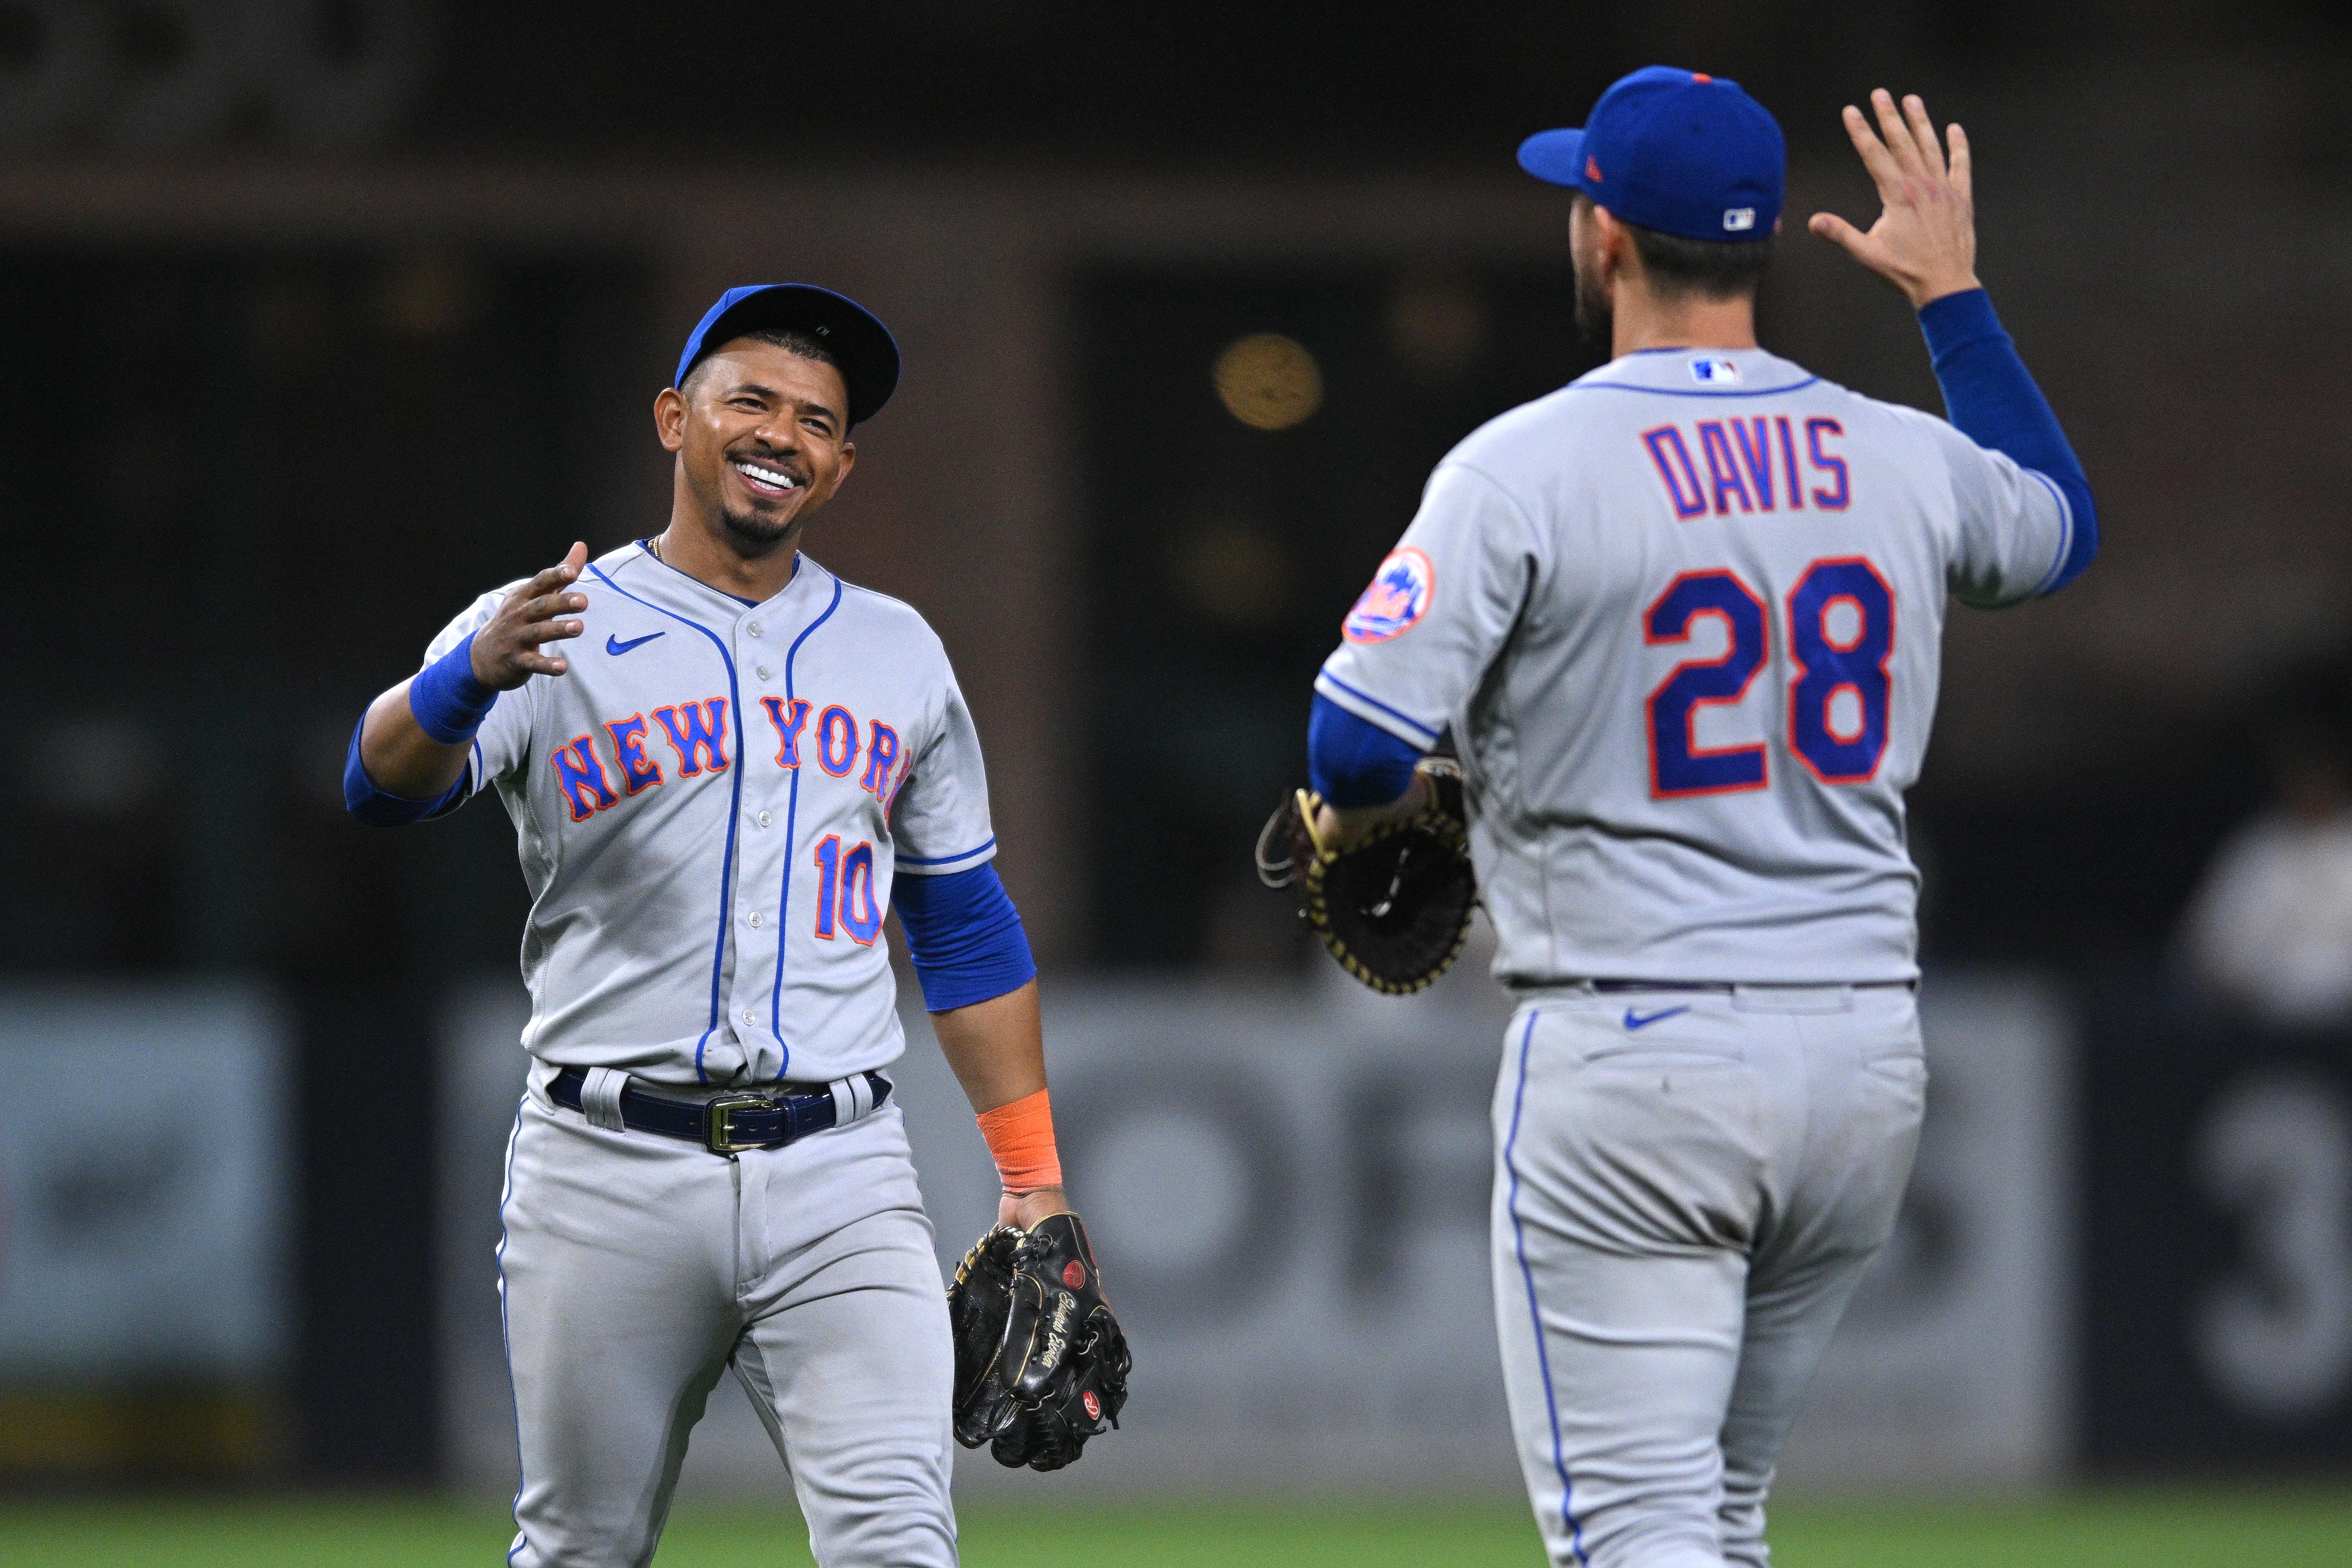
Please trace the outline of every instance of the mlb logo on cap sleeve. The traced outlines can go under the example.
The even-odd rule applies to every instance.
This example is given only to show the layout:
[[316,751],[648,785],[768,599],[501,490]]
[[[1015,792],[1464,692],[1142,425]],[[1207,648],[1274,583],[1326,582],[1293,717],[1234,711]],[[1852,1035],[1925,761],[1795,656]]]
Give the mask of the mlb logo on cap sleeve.
[[1405,546],[1391,552],[1381,563],[1370,584],[1342,623],[1343,637],[1350,643],[1367,644],[1389,641],[1411,629],[1424,616],[1433,595],[1434,573],[1429,558],[1416,547]]
[[1723,218],[1723,227],[1727,232],[1748,231],[1755,227],[1757,215],[1754,206],[1726,209]]

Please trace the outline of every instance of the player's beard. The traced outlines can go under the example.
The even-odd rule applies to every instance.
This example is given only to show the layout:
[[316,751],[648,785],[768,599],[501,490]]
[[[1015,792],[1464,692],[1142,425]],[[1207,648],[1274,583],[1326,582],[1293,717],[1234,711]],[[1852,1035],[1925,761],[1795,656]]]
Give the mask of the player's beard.
[[774,520],[751,512],[740,512],[722,506],[719,510],[719,521],[724,531],[744,557],[756,558],[771,554],[791,539],[795,531],[795,517]]
[[1609,296],[1594,268],[1579,267],[1574,269],[1574,321],[1580,332],[1588,343],[1605,350],[1612,346],[1613,312]]

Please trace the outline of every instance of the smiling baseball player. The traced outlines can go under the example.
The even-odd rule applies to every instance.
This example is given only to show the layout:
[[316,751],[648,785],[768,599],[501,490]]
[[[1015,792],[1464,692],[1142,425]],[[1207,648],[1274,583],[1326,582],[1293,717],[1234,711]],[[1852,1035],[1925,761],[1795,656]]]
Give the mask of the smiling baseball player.
[[[2085,568],[2096,545],[2092,500],[2081,468],[1975,279],[1969,143],[1954,125],[1947,153],[1916,97],[1844,115],[1885,207],[1867,233],[1824,214],[1811,226],[1907,295],[1928,341],[1951,423],[1843,390],[1756,345],[1753,306],[1783,199],[1783,140],[1770,115],[1730,81],[1653,67],[1612,85],[1582,128],[1537,134],[1519,152],[1527,171],[1577,192],[1569,221],[1580,320],[1613,348],[1609,364],[1472,434],[1433,471],[1417,515],[1351,615],[1318,679],[1309,738],[1318,872],[1444,810],[1423,755],[1447,727],[1460,740],[1474,865],[1501,942],[1496,973],[1519,998],[1495,1101],[1494,1282],[1508,1398],[1527,1481],[1552,1562],[1622,1568],[1764,1565],[1763,1505],[1782,1437],[1864,1265],[1891,1232],[1915,1151],[1927,1081],[1916,1005],[1916,871],[1906,851],[1903,805],[1927,742],[1948,600],[1996,608],[2055,591]],[[1412,879],[1373,879],[1375,932],[1414,930]],[[1426,957],[1441,963],[1459,936],[1436,919]]]
[[[531,1068],[509,1154],[499,1265],[522,1464],[511,1563],[637,1565],[652,1558],[688,1438],[721,1370],[731,1366],[788,1464],[819,1563],[897,1568],[952,1564],[950,1409],[1006,1463],[1064,1464],[1116,1414],[1126,1361],[1059,1183],[1031,953],[998,877],[979,739],[939,638],[910,607],[838,579],[798,551],[805,523],[853,471],[852,427],[877,412],[897,384],[899,353],[883,324],[846,298],[806,285],[731,289],[697,326],[655,411],[658,439],[676,458],[667,529],[590,562],[576,543],[561,564],[480,598],[432,642],[421,672],[379,697],[354,734],[344,781],[352,812],[382,826],[433,817],[494,786],[515,822],[532,905],[522,947]],[[986,1364],[984,1302],[958,1314],[984,1363],[965,1376],[887,1067],[904,1048],[882,921],[895,904],[943,1048],[975,1108],[1003,1178],[996,1305],[1017,1298],[1062,1336]]]

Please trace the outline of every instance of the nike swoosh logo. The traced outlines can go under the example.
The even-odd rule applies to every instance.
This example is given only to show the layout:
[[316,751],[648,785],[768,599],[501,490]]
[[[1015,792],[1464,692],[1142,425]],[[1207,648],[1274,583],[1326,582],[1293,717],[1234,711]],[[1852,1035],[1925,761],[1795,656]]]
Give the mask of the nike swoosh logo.
[[625,642],[620,641],[614,637],[608,634],[606,651],[609,655],[617,657],[656,638],[665,636],[666,632],[659,631]]
[[1629,1031],[1635,1031],[1664,1020],[1691,1011],[1690,1006],[1685,1004],[1643,1015],[1629,1007],[1623,1016],[1623,1026]]

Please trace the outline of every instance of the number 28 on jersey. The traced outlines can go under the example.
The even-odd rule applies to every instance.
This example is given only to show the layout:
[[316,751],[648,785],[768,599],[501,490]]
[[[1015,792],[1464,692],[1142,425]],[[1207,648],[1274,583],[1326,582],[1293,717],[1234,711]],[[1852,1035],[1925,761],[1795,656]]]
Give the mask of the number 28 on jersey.
[[[1787,750],[1823,784],[1864,784],[1874,777],[1887,745],[1895,598],[1885,577],[1864,558],[1847,557],[1815,560],[1801,574],[1778,613],[1793,671],[1787,692],[1784,741]],[[1720,622],[1724,647],[1719,656],[1679,662],[1646,699],[1652,794],[1661,800],[1767,788],[1772,763],[1769,740],[1703,748],[1696,734],[1697,715],[1707,707],[1740,703],[1769,660],[1776,613],[1738,573],[1719,568],[1687,572],[1675,578],[1643,614],[1644,642],[1652,646],[1693,643],[1703,621]]]

